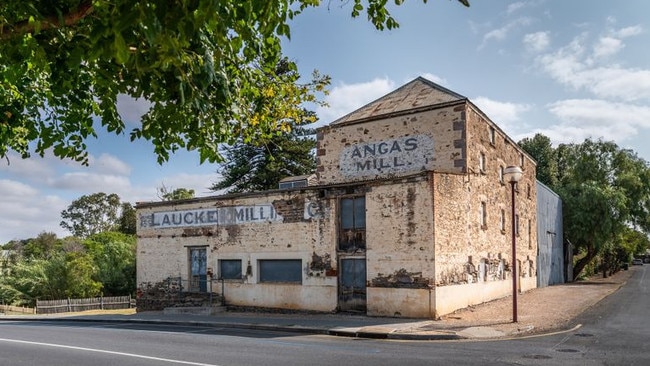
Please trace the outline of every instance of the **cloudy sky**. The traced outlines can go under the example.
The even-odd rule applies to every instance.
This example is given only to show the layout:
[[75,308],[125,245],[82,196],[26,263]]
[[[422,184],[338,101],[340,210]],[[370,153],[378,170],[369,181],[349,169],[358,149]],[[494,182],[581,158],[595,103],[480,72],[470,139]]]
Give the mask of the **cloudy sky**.
[[[332,77],[328,109],[319,109],[320,124],[325,124],[395,89],[418,76],[423,76],[470,99],[515,140],[543,132],[555,143],[580,142],[589,137],[614,141],[623,147],[633,149],[643,158],[650,161],[650,19],[650,0],[609,1],[603,0],[550,1],[470,0],[472,7],[466,8],[453,0],[409,1],[392,11],[402,27],[391,31],[378,32],[363,17],[352,20],[349,15],[351,1],[330,0],[320,8],[308,10],[292,22],[292,38],[284,43],[285,54],[297,62],[302,74],[308,76],[315,69]],[[128,136],[103,135],[88,143],[92,157],[89,168],[50,157],[23,160],[13,155],[0,163],[0,245],[10,240],[34,237],[44,230],[66,236],[70,234],[59,227],[60,212],[81,195],[98,192],[117,193],[125,201],[135,202],[157,200],[156,187],[194,188],[199,196],[210,195],[208,187],[219,178],[214,165],[200,165],[198,155],[191,153],[178,153],[165,165],[159,166],[148,142],[129,143]],[[120,112],[128,119],[136,120],[144,109],[137,103],[123,101]]]

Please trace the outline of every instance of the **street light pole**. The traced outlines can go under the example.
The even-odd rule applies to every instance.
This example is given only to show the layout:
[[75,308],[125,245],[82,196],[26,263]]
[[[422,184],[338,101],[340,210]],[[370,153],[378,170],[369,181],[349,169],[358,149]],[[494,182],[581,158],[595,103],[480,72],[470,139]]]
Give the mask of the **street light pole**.
[[507,177],[511,187],[511,218],[512,228],[511,232],[512,238],[512,246],[511,250],[512,254],[512,278],[513,316],[513,323],[518,322],[517,311],[517,268],[516,245],[516,222],[515,199],[515,187],[518,181],[522,178],[523,172],[519,166],[508,166],[504,171],[504,176]]

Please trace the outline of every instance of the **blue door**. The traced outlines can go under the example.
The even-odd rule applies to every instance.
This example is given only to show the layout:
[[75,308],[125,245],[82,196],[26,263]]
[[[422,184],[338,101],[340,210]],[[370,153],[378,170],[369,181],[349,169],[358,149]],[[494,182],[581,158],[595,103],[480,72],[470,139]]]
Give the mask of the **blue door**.
[[207,255],[206,248],[190,248],[190,270],[191,268],[189,290],[191,292],[207,292]]
[[340,260],[339,287],[339,310],[344,311],[355,311],[366,312],[366,258],[346,258]]

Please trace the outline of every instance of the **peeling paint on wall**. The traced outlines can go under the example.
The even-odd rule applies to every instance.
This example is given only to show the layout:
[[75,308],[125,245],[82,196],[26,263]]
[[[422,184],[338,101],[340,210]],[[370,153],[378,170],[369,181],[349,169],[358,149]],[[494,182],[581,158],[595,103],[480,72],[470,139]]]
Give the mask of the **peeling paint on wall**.
[[396,288],[430,288],[430,279],[422,277],[422,272],[408,272],[406,269],[402,268],[392,274],[384,275],[382,273],[378,273],[377,277],[371,280],[371,287]]
[[301,221],[305,220],[304,216],[305,208],[305,197],[293,197],[293,198],[277,200],[273,201],[273,206],[279,215],[283,217],[285,223],[301,222]]
[[325,253],[324,255],[320,256],[315,252],[313,252],[311,261],[309,264],[309,270],[308,275],[316,277],[325,276],[332,270],[332,262],[331,257],[329,253]]

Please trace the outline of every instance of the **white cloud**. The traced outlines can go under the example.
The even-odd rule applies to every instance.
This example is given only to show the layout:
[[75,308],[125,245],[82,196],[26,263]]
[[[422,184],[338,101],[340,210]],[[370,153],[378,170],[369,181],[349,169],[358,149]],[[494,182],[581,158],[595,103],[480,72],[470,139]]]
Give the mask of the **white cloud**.
[[613,32],[613,36],[619,37],[621,38],[625,38],[638,35],[643,33],[643,28],[639,25],[635,25],[637,26],[632,26],[623,28],[615,31]]
[[0,179],[0,196],[4,202],[8,202],[8,200],[17,199],[24,196],[34,196],[38,191],[30,186],[23,183],[6,179]]
[[516,3],[509,4],[507,8],[507,14],[510,14],[519,10],[525,7],[526,5],[526,3],[522,2],[514,2]]
[[90,169],[95,170],[102,174],[129,175],[131,171],[131,166],[116,157],[106,153],[102,153],[96,160],[93,156],[89,158],[89,163]]
[[530,51],[535,52],[540,52],[545,50],[549,46],[550,42],[549,32],[537,32],[531,33],[525,35],[523,39],[524,46]]
[[394,82],[387,78],[376,78],[370,81],[354,84],[349,84],[341,83],[333,88],[330,93],[326,98],[329,107],[318,107],[316,111],[320,119],[319,125],[326,124],[331,122],[369,103],[394,90]]
[[619,52],[624,46],[623,42],[619,39],[611,37],[602,37],[594,47],[594,57],[598,58],[607,57],[615,54]]
[[149,109],[151,105],[147,100],[143,99],[135,99],[123,94],[119,94],[117,100],[117,104],[118,112],[126,124],[132,124],[136,125],[139,124],[142,115],[146,113]]
[[[638,69],[626,69],[616,64],[602,65],[593,64],[597,60],[586,58],[585,53],[587,39],[585,34],[575,38],[570,44],[552,53],[540,56],[537,61],[538,65],[559,83],[569,86],[576,90],[584,90],[592,93],[599,98],[614,98],[629,102],[645,99],[650,99],[650,70]],[[610,41],[601,42],[609,47],[604,47],[599,51],[601,55],[611,54],[624,45]]]
[[220,175],[216,173],[212,174],[180,174],[166,177],[161,180],[152,192],[151,199],[158,199],[155,196],[155,190],[163,185],[170,190],[181,188],[194,189],[196,197],[215,195],[216,193],[209,190],[209,187],[221,179]]
[[[447,80],[437,75],[430,73],[422,73],[418,76],[420,76],[430,81],[445,87],[449,87]],[[410,81],[415,78],[412,78],[408,80],[405,80],[405,83]]]
[[491,40],[500,41],[504,40],[513,31],[523,26],[526,26],[532,23],[532,19],[528,17],[520,17],[510,22],[499,28],[491,30],[485,34],[483,38],[483,42],[479,48],[484,47],[487,42]]
[[540,132],[551,138],[556,143],[567,142],[580,142],[587,138],[603,138],[607,140],[623,141],[635,137],[640,129],[650,128],[650,107],[623,103],[610,102],[605,100],[583,99],[570,99],[556,102],[548,105],[549,112],[558,117],[559,123],[544,129],[535,130],[535,133]]
[[53,175],[55,171],[53,167],[58,159],[48,157],[42,158],[36,155],[26,159],[22,159],[19,155],[12,153],[8,153],[8,157],[9,163],[6,163],[6,160],[0,161],[0,171],[6,175],[9,175],[30,180],[31,181],[40,181]]
[[472,102],[478,106],[488,117],[503,129],[506,133],[514,135],[515,133],[515,122],[518,122],[522,120],[521,115],[531,109],[531,106],[525,104],[521,104],[495,101],[485,97],[480,96],[471,100]]
[[98,192],[113,193],[118,193],[126,191],[130,188],[130,183],[128,177],[104,174],[97,174],[86,172],[67,172],[53,179],[49,182],[51,187],[59,189],[76,191],[82,194],[90,194]]
[[70,203],[58,197],[44,194],[35,188],[20,182],[3,179],[0,182],[0,218],[0,245],[14,239],[22,239],[34,237],[43,231],[55,232],[59,236],[69,235],[59,226],[60,218],[60,213]]

